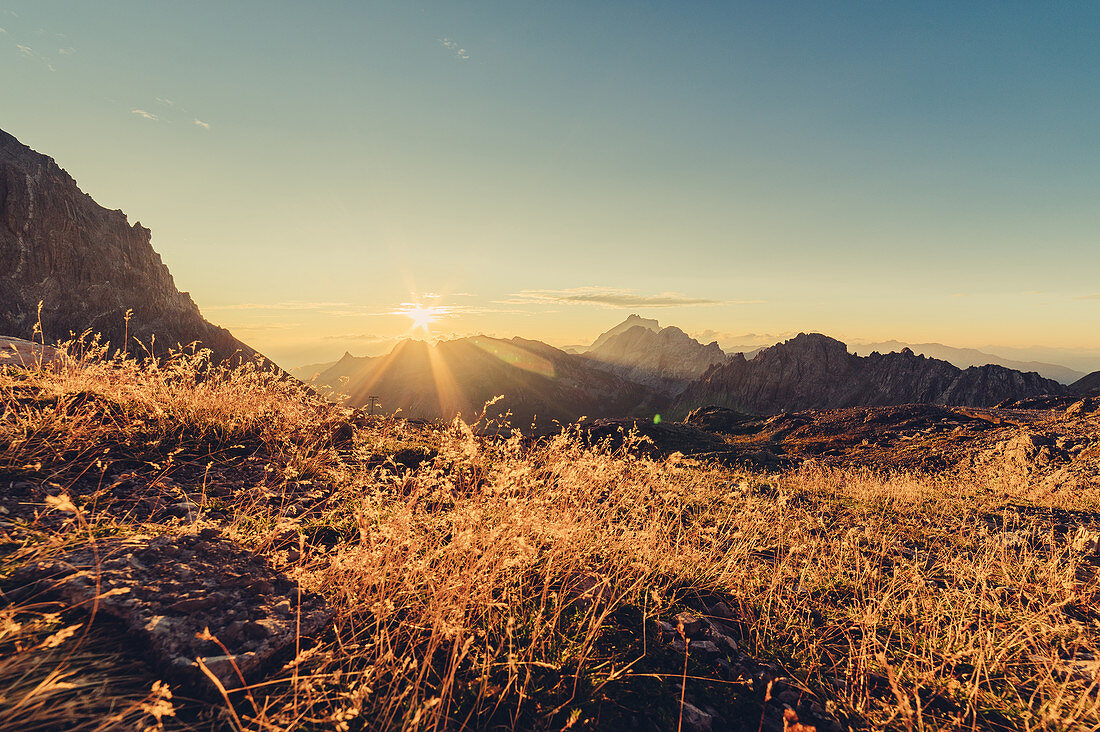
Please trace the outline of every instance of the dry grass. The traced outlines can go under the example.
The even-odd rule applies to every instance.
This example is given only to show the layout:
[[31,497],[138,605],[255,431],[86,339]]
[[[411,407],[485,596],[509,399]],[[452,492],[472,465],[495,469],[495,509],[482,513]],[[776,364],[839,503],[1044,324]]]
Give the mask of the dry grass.
[[[840,720],[877,729],[1099,729],[1097,606],[1087,541],[1027,506],[1008,503],[994,477],[973,474],[901,475],[807,468],[781,475],[755,475],[673,457],[659,461],[586,448],[570,433],[538,443],[482,439],[461,422],[431,431],[387,419],[362,422],[348,450],[332,446],[331,427],[347,414],[257,365],[235,371],[210,369],[200,355],[181,354],[164,365],[90,356],[58,369],[0,372],[0,480],[40,482],[54,494],[73,495],[84,521],[51,522],[49,511],[4,522],[0,579],[38,557],[107,532],[149,531],[148,516],[97,513],[96,490],[119,467],[211,495],[207,483],[249,459],[262,465],[264,480],[247,482],[203,507],[239,541],[328,598],[337,611],[330,631],[253,689],[203,701],[169,701],[117,642],[113,647],[84,615],[60,621],[66,611],[9,605],[0,619],[0,729],[95,728],[113,711],[119,728],[159,724],[198,728],[285,729],[630,728],[644,719],[660,728],[677,728],[681,692],[711,695],[718,708],[747,709],[745,686],[705,680],[714,670],[660,646],[646,621],[720,599],[733,609],[746,653],[773,664],[830,703]],[[429,447],[436,457],[411,470],[380,459],[408,446]],[[319,488],[325,497],[307,505],[279,497],[304,485]],[[158,532],[194,531],[186,521],[157,521]],[[302,543],[278,541],[290,529]],[[81,629],[56,640],[69,624]]]

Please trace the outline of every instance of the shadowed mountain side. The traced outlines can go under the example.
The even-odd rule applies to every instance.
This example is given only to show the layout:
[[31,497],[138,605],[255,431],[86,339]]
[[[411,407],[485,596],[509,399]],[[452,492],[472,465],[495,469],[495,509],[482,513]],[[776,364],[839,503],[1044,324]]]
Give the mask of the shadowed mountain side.
[[155,333],[158,352],[175,345],[199,341],[220,360],[239,352],[247,358],[256,353],[226,331],[206,321],[189,295],[177,290],[170,272],[151,245],[149,230],[136,223],[130,226],[124,213],[105,209],[79,189],[75,181],[50,158],[32,150],[0,130],[0,334],[30,339],[38,318],[38,302],[42,302],[41,322],[46,342],[61,340],[89,329],[100,334],[115,346],[122,346],[128,330],[123,318],[128,308],[134,311],[128,329],[131,351],[136,337],[148,346]]
[[642,325],[635,325],[606,339],[583,355],[599,368],[673,396],[682,391],[688,384],[701,376],[711,367],[725,362],[727,357],[714,341],[705,346],[678,328],[669,327],[656,331]]
[[411,418],[448,419],[458,414],[469,420],[480,412],[484,403],[501,394],[505,397],[491,407],[486,417],[493,418],[511,411],[510,423],[525,429],[537,415],[538,423],[548,425],[553,421],[571,422],[585,415],[590,418],[639,414],[661,408],[663,398],[651,389],[595,368],[584,358],[564,352],[540,342],[516,338],[508,340],[479,336],[431,344],[420,341],[402,341],[387,356],[357,358],[347,355],[317,378],[316,385],[329,386],[348,396],[346,403],[351,406],[365,406],[371,396],[379,396],[382,412],[391,413],[400,408],[400,415]]
[[1100,371],[1096,371],[1073,383],[1069,388],[1076,393],[1091,394],[1100,395]]
[[1044,377],[1069,385],[1082,377],[1084,373],[1065,366],[1038,361],[1029,361],[1015,360],[972,348],[960,348],[948,346],[938,343],[904,343],[897,340],[856,345],[850,348],[858,355],[869,354],[873,352],[888,353],[908,348],[918,354],[946,361],[960,368],[993,364],[1025,372],[1035,372]]
[[832,409],[859,406],[881,406],[912,403],[942,404],[965,406],[991,406],[1006,399],[1048,394],[1059,395],[1067,392],[1067,387],[1033,373],[1024,373],[993,365],[960,369],[946,362],[919,356],[907,349],[900,352],[860,357],[849,353],[843,342],[818,334],[800,334],[795,338],[762,351],[751,361],[736,355],[726,364],[714,367],[677,397],[673,414],[682,415],[697,407],[715,405],[753,414],[771,414],[809,409]]

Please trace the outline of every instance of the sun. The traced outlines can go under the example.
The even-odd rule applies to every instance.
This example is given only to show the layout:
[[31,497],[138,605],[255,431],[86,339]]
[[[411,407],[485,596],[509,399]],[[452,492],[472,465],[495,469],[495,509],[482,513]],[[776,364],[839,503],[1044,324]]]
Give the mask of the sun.
[[435,307],[426,307],[419,304],[415,304],[405,308],[404,312],[413,322],[413,329],[421,328],[427,333],[430,324],[436,322],[439,318],[439,309]]

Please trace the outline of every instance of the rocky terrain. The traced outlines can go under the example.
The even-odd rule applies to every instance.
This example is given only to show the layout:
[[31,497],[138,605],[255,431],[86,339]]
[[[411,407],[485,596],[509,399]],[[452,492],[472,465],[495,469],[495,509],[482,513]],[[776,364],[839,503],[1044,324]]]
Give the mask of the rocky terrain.
[[672,325],[657,331],[643,325],[634,325],[611,336],[601,336],[599,343],[584,354],[593,364],[627,379],[670,395],[675,395],[713,366],[724,363],[727,358],[715,341],[705,346]]
[[512,426],[527,427],[535,418],[540,424],[569,423],[583,417],[622,416],[658,410],[664,398],[652,389],[594,367],[587,359],[555,349],[541,342],[515,338],[507,340],[479,336],[429,344],[421,341],[402,341],[387,356],[358,358],[347,355],[316,378],[314,388],[328,388],[345,397],[343,403],[357,407],[368,405],[370,395],[378,396],[383,413],[391,414],[398,410],[403,417],[447,420],[460,413],[469,420],[480,414],[486,402],[503,397],[489,408],[485,418],[492,420],[509,413]]
[[1040,395],[1058,395],[1070,392],[1066,386],[1032,373],[1024,373],[994,365],[960,369],[946,362],[917,355],[909,351],[860,357],[849,353],[844,343],[820,334],[804,334],[760,352],[751,361],[735,354],[726,364],[713,367],[677,397],[675,413],[684,414],[697,407],[713,405],[754,414],[771,414],[803,410],[915,403],[967,406],[991,406],[1006,399]]
[[[0,130],[0,335],[31,339],[39,319],[38,306],[41,301],[41,336],[47,343],[66,339],[90,329],[117,347],[136,348],[135,337],[148,347],[156,336],[157,351],[197,341],[214,352],[219,360],[238,354],[250,357],[254,352],[225,330],[206,322],[188,294],[177,290],[171,275],[151,245],[150,231],[138,223],[130,224],[123,212],[104,209],[79,189],[75,181],[50,158],[32,150]],[[127,325],[125,314],[129,309],[133,313]]]
[[607,443],[619,448],[634,434],[641,440],[630,449],[640,454],[664,457],[677,453],[699,459],[713,459],[728,465],[767,470],[795,469],[806,463],[843,468],[926,472],[979,470],[996,473],[1008,487],[1028,486],[1035,495],[1071,497],[1081,491],[1100,490],[1100,397],[1071,398],[1011,404],[1007,407],[977,408],[913,404],[892,406],[800,411],[760,417],[714,406],[695,409],[680,423],[635,419],[604,419],[582,428],[591,444]]

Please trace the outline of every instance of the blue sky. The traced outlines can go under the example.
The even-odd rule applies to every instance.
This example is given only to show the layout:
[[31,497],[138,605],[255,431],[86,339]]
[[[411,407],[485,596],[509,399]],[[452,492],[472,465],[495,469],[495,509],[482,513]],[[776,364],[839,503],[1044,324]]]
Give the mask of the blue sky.
[[632,311],[733,343],[744,333],[785,334],[814,329],[843,338],[1100,349],[1100,43],[1100,5],[1079,3],[724,3],[114,2],[0,2],[0,127],[58,160],[97,201],[153,228],[153,244],[207,316],[286,364],[386,350],[410,328],[398,305],[416,301],[444,308],[435,333],[521,335],[559,344],[585,342]]

